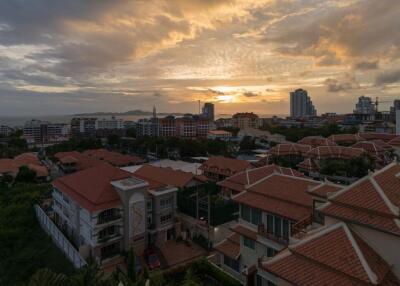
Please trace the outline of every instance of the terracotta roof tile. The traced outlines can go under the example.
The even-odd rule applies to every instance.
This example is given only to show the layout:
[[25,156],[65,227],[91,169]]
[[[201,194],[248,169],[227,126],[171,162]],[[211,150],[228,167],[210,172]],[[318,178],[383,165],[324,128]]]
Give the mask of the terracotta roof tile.
[[78,203],[82,207],[91,212],[116,206],[121,204],[120,198],[117,192],[111,184],[111,181],[132,177],[132,174],[107,164],[103,162],[103,164],[56,179],[53,183],[54,186],[62,192],[67,194],[70,198]]
[[321,136],[307,136],[298,141],[297,143],[302,144],[309,145],[313,147],[322,146],[334,146],[338,145],[334,142],[328,139]]
[[227,175],[232,175],[238,172],[244,171],[244,170],[252,167],[250,162],[249,162],[242,160],[230,158],[219,156],[214,156],[216,157],[211,157],[200,166],[199,169],[204,170],[210,171],[218,174]]
[[141,178],[145,178],[151,180],[156,181],[164,185],[168,185],[178,187],[185,187],[188,183],[192,181],[205,182],[206,178],[203,176],[197,176],[190,172],[186,172],[179,170],[174,170],[171,168],[158,167],[150,165],[144,165],[137,169],[134,173],[135,177],[137,175],[141,177]]
[[[88,156],[76,151],[72,151],[68,152],[59,152],[54,155],[62,164],[67,163],[71,163],[73,158],[76,161],[77,165],[77,170],[82,170],[96,166],[103,164],[104,162]],[[65,163],[65,158],[68,158],[66,162]]]
[[340,144],[341,143],[348,144],[352,144],[356,142],[364,140],[360,135],[356,134],[335,134],[330,136],[329,135],[328,139],[335,142],[336,143]]
[[133,165],[145,163],[145,160],[139,157],[130,155],[123,154],[116,152],[111,151],[104,149],[95,149],[91,150],[87,150],[83,152],[83,154],[109,163],[115,166],[119,166],[120,167],[129,165]]
[[388,142],[389,145],[394,146],[400,146],[400,136],[396,137],[392,139]]
[[257,239],[257,231],[255,231],[242,225],[238,224],[231,228],[232,231],[238,234],[252,239],[255,240]]
[[219,252],[235,260],[239,259],[240,253],[240,235],[236,233],[234,233],[226,239],[215,245],[214,248]]
[[358,157],[362,155],[362,154],[366,152],[364,150],[360,148],[356,148],[340,146],[319,146],[309,151],[306,155],[306,157],[307,157],[319,160],[323,159],[332,158],[350,159]]
[[380,144],[372,141],[360,141],[351,146],[354,148],[360,148],[364,150],[371,155],[375,157],[377,157],[381,156],[385,154],[385,149],[383,149]]
[[398,281],[390,273],[390,266],[363,240],[356,234],[350,230],[346,224],[342,223],[338,223],[324,228],[307,236],[299,242],[289,246],[289,248],[283,251],[269,261],[262,263],[262,268],[287,281],[296,285],[321,285],[321,280],[326,285],[362,285],[367,284],[390,285],[390,282],[396,282],[392,285],[397,285]]
[[274,173],[278,173],[298,177],[305,177],[302,173],[290,168],[281,167],[277,165],[271,164],[273,165],[262,166],[264,167],[255,168],[245,171],[241,172],[229,177],[222,181],[217,183],[220,186],[228,188],[238,192],[244,191],[247,185],[250,185]]
[[308,193],[315,196],[323,198],[327,198],[329,194],[330,195],[337,192],[343,188],[343,186],[338,185],[331,183],[324,182],[323,184],[319,185],[314,188],[308,190]]
[[372,140],[381,140],[385,142],[387,142],[391,140],[397,136],[398,135],[393,134],[383,133],[359,133],[359,136],[365,140],[371,141]]
[[298,164],[297,165],[298,168],[303,170],[310,171],[314,171],[319,170],[319,168],[314,161],[309,158],[306,158],[306,159]]
[[279,144],[275,146],[270,149],[270,154],[274,155],[275,156],[298,155],[302,156],[306,154],[307,152],[311,150],[311,146],[302,144],[292,143],[282,143],[284,144]]

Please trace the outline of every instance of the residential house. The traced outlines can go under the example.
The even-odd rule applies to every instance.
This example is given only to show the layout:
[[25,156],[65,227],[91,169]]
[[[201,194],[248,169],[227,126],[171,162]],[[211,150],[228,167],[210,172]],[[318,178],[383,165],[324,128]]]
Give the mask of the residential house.
[[106,163],[55,179],[53,192],[55,219],[57,223],[77,245],[80,252],[85,256],[91,256],[100,264],[105,262],[110,258],[118,256],[132,247],[136,253],[141,254],[146,247],[153,244],[160,246],[164,241],[175,238],[176,233],[175,222],[176,196],[177,188],[164,185],[154,181],[141,179],[128,172],[112,166]]
[[236,159],[219,156],[209,157],[200,167],[200,168],[205,176],[211,180],[215,181],[219,181],[224,179],[237,173],[253,167],[250,162],[245,161]]

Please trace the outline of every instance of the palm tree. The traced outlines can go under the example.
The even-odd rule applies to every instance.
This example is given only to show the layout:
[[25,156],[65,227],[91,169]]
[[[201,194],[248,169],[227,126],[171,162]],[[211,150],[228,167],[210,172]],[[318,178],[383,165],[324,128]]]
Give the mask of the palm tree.
[[31,277],[28,286],[64,286],[69,284],[68,282],[68,278],[63,274],[56,273],[49,269],[40,269]]
[[105,278],[103,272],[101,272],[97,264],[95,263],[89,263],[80,270],[77,274],[72,276],[70,279],[72,285],[75,286],[106,286],[111,285],[111,284],[110,280]]

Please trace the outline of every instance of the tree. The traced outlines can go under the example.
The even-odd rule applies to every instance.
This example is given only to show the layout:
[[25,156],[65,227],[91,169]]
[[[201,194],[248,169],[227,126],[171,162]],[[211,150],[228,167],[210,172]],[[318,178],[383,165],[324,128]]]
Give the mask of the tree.
[[132,127],[130,128],[128,128],[126,132],[126,135],[127,137],[136,138],[137,132],[136,133],[136,128]]
[[17,182],[30,183],[34,183],[36,179],[36,173],[28,168],[27,166],[21,166],[15,180]]
[[103,286],[110,285],[110,281],[106,279],[105,280],[104,274],[105,273],[101,272],[97,264],[93,262],[89,262],[89,263],[79,270],[79,272],[71,277],[70,280],[72,285],[75,286]]
[[112,147],[116,147],[119,146],[120,142],[120,136],[119,136],[115,134],[111,134],[107,136],[107,140],[108,144]]
[[66,276],[64,274],[56,273],[49,269],[46,268],[38,270],[29,280],[28,286],[64,286],[68,284],[68,280]]

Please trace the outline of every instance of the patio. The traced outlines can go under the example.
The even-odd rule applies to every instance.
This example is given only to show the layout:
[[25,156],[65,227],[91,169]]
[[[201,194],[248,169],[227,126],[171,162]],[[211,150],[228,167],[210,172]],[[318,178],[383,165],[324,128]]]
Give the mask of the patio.
[[184,242],[186,241],[182,241],[176,242],[178,241],[169,240],[161,247],[159,249],[163,257],[166,264],[165,266],[169,268],[177,266],[191,261],[202,256],[206,256],[207,252],[202,248],[194,243],[190,241]]

